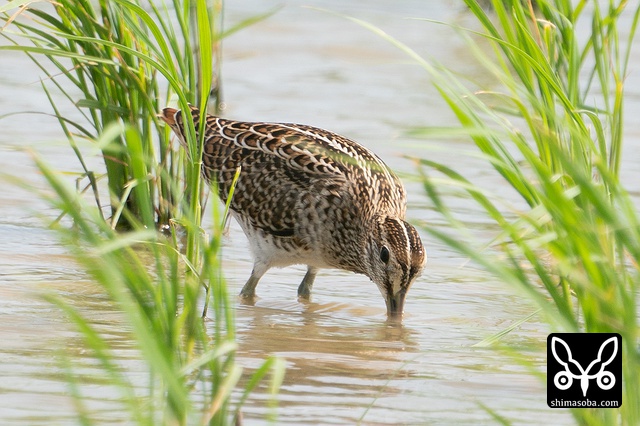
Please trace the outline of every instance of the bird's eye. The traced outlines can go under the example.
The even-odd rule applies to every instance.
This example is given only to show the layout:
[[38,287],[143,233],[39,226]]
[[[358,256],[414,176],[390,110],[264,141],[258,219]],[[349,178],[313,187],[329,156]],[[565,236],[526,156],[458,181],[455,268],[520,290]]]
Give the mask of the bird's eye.
[[385,264],[388,263],[390,257],[390,253],[388,248],[386,247],[388,246],[383,246],[381,249],[380,253],[380,257],[381,261],[385,263]]

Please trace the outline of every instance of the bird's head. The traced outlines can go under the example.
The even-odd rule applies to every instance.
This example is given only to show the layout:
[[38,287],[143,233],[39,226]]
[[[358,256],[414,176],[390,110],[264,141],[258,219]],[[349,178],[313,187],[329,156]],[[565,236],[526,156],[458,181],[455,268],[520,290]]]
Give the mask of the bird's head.
[[368,246],[369,268],[367,274],[371,280],[375,282],[386,302],[388,317],[402,317],[406,294],[409,288],[422,271],[426,262],[426,253],[419,235],[414,227],[402,219],[387,216],[378,218],[378,225],[370,237]]

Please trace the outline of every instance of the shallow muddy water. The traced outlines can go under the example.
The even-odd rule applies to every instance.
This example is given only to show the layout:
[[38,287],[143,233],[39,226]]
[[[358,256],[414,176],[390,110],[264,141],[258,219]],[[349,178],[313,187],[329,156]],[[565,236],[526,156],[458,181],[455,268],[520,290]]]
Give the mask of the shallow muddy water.
[[[267,356],[273,354],[286,359],[286,378],[279,396],[278,424],[306,425],[313,424],[493,424],[483,404],[516,424],[572,424],[568,411],[547,409],[544,385],[513,357],[500,350],[471,347],[484,338],[498,332],[536,310],[517,293],[470,266],[460,256],[423,235],[429,258],[426,270],[409,292],[402,326],[386,323],[384,303],[376,287],[365,277],[338,271],[322,271],[317,278],[311,303],[298,303],[295,291],[305,271],[298,266],[269,272],[260,282],[256,306],[236,305],[240,363],[251,370]],[[462,41],[444,26],[406,18],[426,18],[465,24],[470,20],[460,2],[415,0],[362,2],[333,0],[312,2],[240,0],[227,2],[227,25],[284,4],[270,19],[237,33],[224,42],[223,90],[227,116],[236,119],[299,122],[327,128],[359,141],[375,151],[404,176],[415,172],[411,162],[402,158],[403,154],[420,155],[452,165],[472,180],[500,190],[500,180],[483,163],[463,153],[474,151],[470,143],[433,140],[414,140],[404,135],[411,127],[453,124],[453,118],[430,84],[429,75],[381,38],[347,20],[302,5],[313,5],[351,15],[373,23],[426,56],[483,79],[482,69],[474,67]],[[56,353],[63,347],[77,355],[78,368],[89,374],[96,365],[84,355],[83,344],[61,312],[38,295],[47,292],[64,295],[97,323],[115,345],[122,365],[144,384],[145,377],[132,342],[122,330],[118,312],[67,255],[67,251],[46,228],[46,219],[57,215],[29,192],[3,180],[0,200],[0,425],[76,424],[75,413]],[[0,120],[0,171],[44,189],[25,147],[36,150],[59,170],[78,171],[78,166],[53,117],[21,113]],[[3,52],[0,61],[0,116],[15,111],[51,111],[39,84],[40,74],[23,55]],[[640,60],[635,53],[627,83],[629,120],[622,176],[634,196],[640,193],[640,129],[631,123],[640,115]],[[504,341],[525,354],[533,370],[544,372],[546,337],[550,329],[536,317],[509,334]],[[238,226],[233,225],[224,247],[224,273],[233,294],[239,291],[252,269],[246,241]],[[112,407],[113,389],[90,381],[86,386],[90,407],[104,423],[127,423]],[[439,223],[420,187],[407,177],[410,221]],[[247,425],[266,423],[266,395],[256,393],[243,410]],[[491,231],[469,201],[459,199],[454,205],[460,216],[477,230]]]

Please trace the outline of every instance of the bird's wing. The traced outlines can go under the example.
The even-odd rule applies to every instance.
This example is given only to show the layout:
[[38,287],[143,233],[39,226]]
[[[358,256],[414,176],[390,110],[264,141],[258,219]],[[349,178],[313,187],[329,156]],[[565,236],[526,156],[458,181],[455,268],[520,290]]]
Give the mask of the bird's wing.
[[[242,148],[245,154],[256,151],[260,152],[262,160],[269,162],[276,162],[289,179],[306,184],[314,180],[325,180],[327,184],[341,186],[340,190],[351,190],[364,205],[374,205],[380,210],[387,210],[392,213],[404,215],[406,195],[403,185],[397,177],[380,158],[364,147],[349,139],[325,130],[306,125],[238,122],[207,116],[208,127],[213,130],[207,133],[214,138],[213,144],[225,144],[230,143],[237,148]],[[389,206],[380,205],[389,202]]]
[[[209,181],[217,183],[221,197],[225,200],[237,169],[241,169],[231,206],[234,211],[255,226],[275,235],[285,236],[292,235],[301,205],[309,196],[336,197],[354,205],[366,217],[369,210],[388,211],[395,214],[404,214],[406,199],[404,188],[399,180],[377,156],[359,144],[331,132],[310,126],[290,124],[259,123],[235,121],[207,115],[205,126],[203,172]],[[176,131],[184,144],[184,126],[180,110],[163,111],[163,118]],[[193,107],[191,111],[197,130],[200,120],[200,112]]]
[[306,136],[300,136],[282,129],[277,125],[250,125],[246,123],[217,120],[215,124],[209,123],[203,156],[204,172],[209,181],[216,182],[222,199],[226,200],[237,169],[241,168],[230,207],[240,219],[270,234],[283,237],[293,236],[296,225],[309,197],[320,196],[317,192],[319,187],[341,197],[347,193],[351,184],[344,171],[326,157],[322,148],[309,143]]

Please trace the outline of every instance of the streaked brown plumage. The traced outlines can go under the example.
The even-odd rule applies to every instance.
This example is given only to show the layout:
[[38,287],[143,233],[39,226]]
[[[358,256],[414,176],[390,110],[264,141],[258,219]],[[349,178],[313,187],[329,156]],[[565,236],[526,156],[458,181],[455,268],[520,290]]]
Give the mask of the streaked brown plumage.
[[[402,183],[376,155],[355,142],[325,130],[305,125],[243,122],[229,120],[207,115],[204,141],[202,173],[208,181],[217,183],[221,198],[225,201],[238,166],[241,171],[230,207],[233,216],[237,219],[249,240],[254,259],[254,268],[240,295],[253,299],[258,281],[268,269],[296,264],[307,264],[308,271],[298,289],[299,297],[309,297],[317,271],[321,268],[337,268],[367,275],[375,282],[386,301],[388,314],[394,316],[402,314],[406,293],[409,287],[420,274],[426,260],[426,254],[417,231],[404,220],[406,208],[406,194]],[[177,134],[182,144],[186,145],[182,111],[166,107],[160,116]],[[192,107],[191,112],[197,130],[201,118],[199,110]]]

